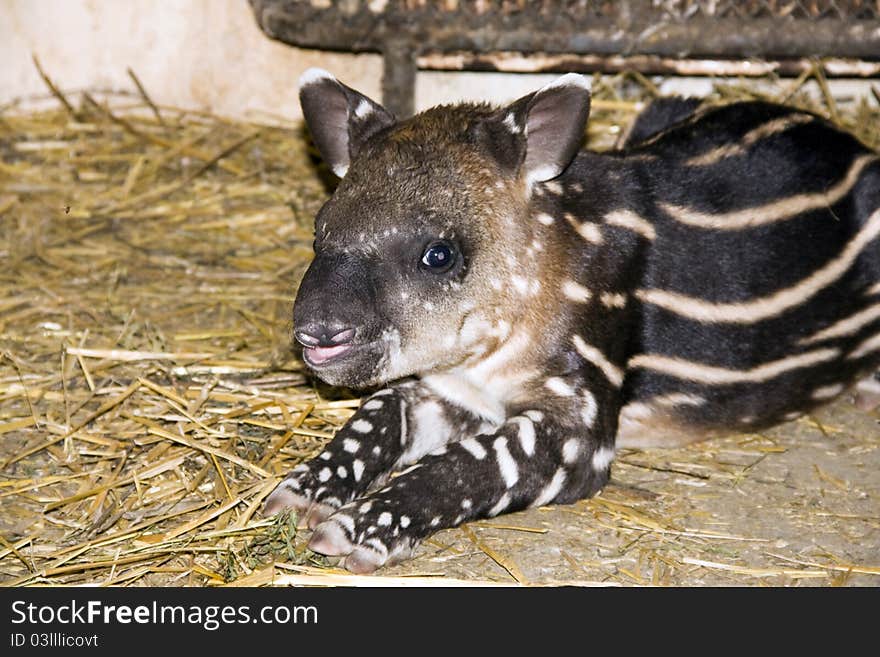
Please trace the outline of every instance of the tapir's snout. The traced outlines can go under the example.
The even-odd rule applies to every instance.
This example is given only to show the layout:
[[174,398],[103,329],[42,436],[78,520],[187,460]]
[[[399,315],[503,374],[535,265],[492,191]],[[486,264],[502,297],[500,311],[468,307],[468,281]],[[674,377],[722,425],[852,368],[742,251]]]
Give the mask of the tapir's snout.
[[380,354],[376,340],[380,332],[381,320],[376,311],[375,288],[365,257],[345,252],[325,252],[317,255],[308,269],[300,285],[294,306],[294,336],[303,347],[303,356],[306,364],[328,382],[337,385],[359,385],[367,370],[372,371]]

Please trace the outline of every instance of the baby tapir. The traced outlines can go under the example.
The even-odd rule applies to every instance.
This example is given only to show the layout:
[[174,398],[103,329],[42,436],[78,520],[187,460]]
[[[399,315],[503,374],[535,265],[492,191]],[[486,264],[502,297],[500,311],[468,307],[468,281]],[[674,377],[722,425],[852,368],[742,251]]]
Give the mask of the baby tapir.
[[626,147],[606,154],[580,150],[591,100],[586,80],[571,73],[501,109],[481,104],[442,105],[400,122],[384,108],[320,70],[309,70],[301,80],[300,101],[315,144],[341,182],[316,219],[315,258],[301,283],[294,309],[294,332],[309,367],[330,384],[367,388],[397,382],[372,394],[317,458],[296,467],[267,500],[267,513],[293,507],[314,531],[309,546],[319,553],[344,556],[344,567],[363,573],[408,556],[419,541],[437,530],[531,506],[571,502],[593,495],[607,483],[616,446],[674,445],[726,432],[749,431],[786,420],[834,397],[880,366],[880,161],[856,139],[813,114],[758,101],[694,111],[692,104],[658,106],[640,118]]

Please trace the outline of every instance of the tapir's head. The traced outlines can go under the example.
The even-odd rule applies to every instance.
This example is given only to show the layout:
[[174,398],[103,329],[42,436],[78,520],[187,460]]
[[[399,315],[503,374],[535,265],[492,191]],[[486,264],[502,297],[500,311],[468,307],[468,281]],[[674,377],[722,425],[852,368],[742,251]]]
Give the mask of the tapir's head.
[[315,145],[341,182],[316,218],[315,257],[300,286],[294,309],[294,335],[304,348],[305,362],[327,383],[357,387],[372,385],[402,377],[453,368],[476,358],[507,338],[523,307],[535,304],[540,285],[535,276],[537,264],[524,256],[542,248],[533,235],[528,207],[532,186],[557,176],[568,166],[580,146],[589,109],[589,92],[584,78],[572,74],[503,108],[469,104],[438,107],[399,122],[386,109],[322,71],[310,68],[300,80],[300,102]]

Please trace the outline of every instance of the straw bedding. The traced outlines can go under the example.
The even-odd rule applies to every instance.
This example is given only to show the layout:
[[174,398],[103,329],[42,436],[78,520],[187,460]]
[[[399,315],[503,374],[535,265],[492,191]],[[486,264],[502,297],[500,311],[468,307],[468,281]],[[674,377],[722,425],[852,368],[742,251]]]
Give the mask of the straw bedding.
[[[328,194],[328,181],[299,125],[242,122],[155,105],[132,73],[131,92],[63,92],[47,77],[47,110],[13,102],[0,112],[0,583],[15,585],[449,585],[499,583],[654,584],[877,583],[880,524],[876,479],[880,438],[874,418],[838,408],[822,419],[807,418],[764,435],[712,441],[689,449],[623,453],[611,486],[594,500],[507,516],[443,532],[422,545],[415,560],[369,578],[350,577],[307,549],[292,517],[263,518],[261,502],[290,467],[315,455],[360,403],[351,392],[326,388],[309,376],[290,345],[290,312],[297,283],[311,257],[312,218]],[[795,81],[768,80],[716,87],[715,101],[759,95],[807,105],[857,130],[866,142],[880,147],[880,99],[867,97],[837,104],[818,70]],[[623,75],[596,80],[591,145],[608,147],[657,88],[644,78]],[[782,541],[779,522],[727,522],[723,513],[734,499],[751,509],[761,486],[763,502],[776,496],[793,534]],[[837,538],[832,548],[796,542],[812,527]],[[801,484],[826,503],[810,506],[791,492]],[[822,450],[834,452],[832,467],[821,457]]]

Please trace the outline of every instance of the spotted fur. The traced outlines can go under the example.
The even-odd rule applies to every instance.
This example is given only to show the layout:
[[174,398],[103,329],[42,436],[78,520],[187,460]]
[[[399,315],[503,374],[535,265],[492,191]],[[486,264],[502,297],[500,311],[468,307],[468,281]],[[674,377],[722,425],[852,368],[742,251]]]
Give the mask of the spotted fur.
[[[616,447],[672,444],[777,423],[830,400],[876,369],[880,360],[880,161],[853,137],[812,114],[756,101],[705,110],[692,101],[664,101],[641,116],[622,149],[604,154],[579,149],[589,109],[589,91],[582,77],[570,75],[503,108],[468,104],[437,107],[401,123],[372,101],[323,72],[307,74],[301,86],[302,106],[314,139],[332,169],[344,178],[316,219],[315,259],[301,284],[294,310],[295,332],[310,368],[331,384],[366,387],[395,382],[371,396],[317,459],[297,467],[268,499],[268,512],[292,506],[315,531],[310,544],[317,552],[345,556],[344,566],[361,573],[408,556],[421,539],[442,528],[531,506],[571,502],[595,494],[607,482]],[[865,396],[878,386],[863,384]]]

